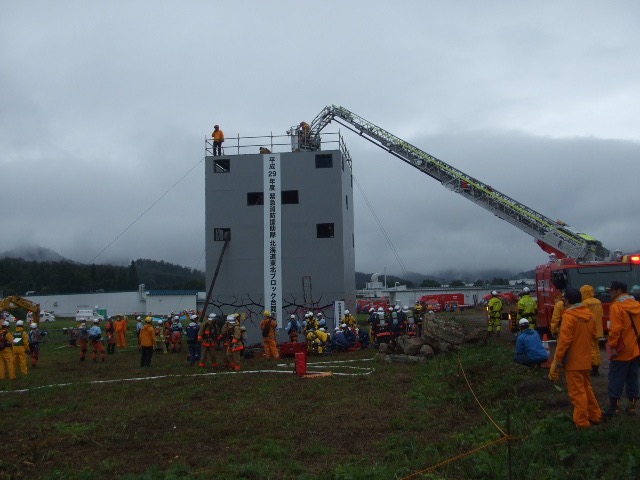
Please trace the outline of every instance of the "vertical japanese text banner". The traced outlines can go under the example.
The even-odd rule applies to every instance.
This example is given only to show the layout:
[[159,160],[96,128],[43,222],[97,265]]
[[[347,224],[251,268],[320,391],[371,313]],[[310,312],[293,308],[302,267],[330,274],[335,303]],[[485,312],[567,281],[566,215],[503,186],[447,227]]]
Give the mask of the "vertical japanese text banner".
[[264,282],[264,291],[265,309],[269,310],[276,319],[279,328],[283,328],[282,309],[282,275],[281,244],[282,240],[281,225],[280,154],[267,154],[263,156],[264,172]]

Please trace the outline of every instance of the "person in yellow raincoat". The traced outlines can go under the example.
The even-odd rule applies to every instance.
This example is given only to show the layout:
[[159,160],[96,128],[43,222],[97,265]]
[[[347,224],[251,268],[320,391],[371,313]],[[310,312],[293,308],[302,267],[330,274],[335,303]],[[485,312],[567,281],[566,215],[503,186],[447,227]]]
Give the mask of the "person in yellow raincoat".
[[574,408],[573,413],[573,421],[577,428],[587,428],[600,422],[602,417],[602,412],[594,393],[590,382],[591,362],[591,351],[593,339],[596,338],[595,322],[589,308],[581,304],[581,293],[573,287],[567,287],[564,292],[565,304],[565,311],[562,318],[562,332],[559,337],[554,359],[550,368],[549,379],[557,380],[557,367],[564,367],[569,398]]
[[521,297],[517,304],[517,320],[520,320],[522,318],[527,318],[529,322],[529,329],[535,329],[537,316],[537,300],[530,296],[530,290],[528,287],[524,287],[521,294]]
[[223,131],[219,129],[219,125],[215,125],[211,136],[213,139],[213,156],[222,156],[222,144],[225,140]]
[[488,317],[489,315],[487,330],[490,336],[492,334],[494,329],[498,338],[500,336],[501,328],[501,322],[502,318],[503,306],[502,302],[498,295],[497,291],[492,291],[491,293],[492,297],[489,301],[487,305]]
[[593,340],[592,349],[592,367],[591,376],[599,376],[599,368],[601,361],[601,357],[599,345],[599,339],[603,337],[603,325],[602,321],[603,315],[603,309],[601,301],[594,297],[594,288],[590,285],[583,285],[580,290],[582,297],[582,304],[588,307],[592,314],[595,322],[596,332],[597,338]]
[[21,319],[16,322],[16,329],[13,334],[13,345],[14,367],[19,365],[22,375],[28,375],[27,360],[27,352],[30,351],[28,334],[23,327],[24,323]]
[[5,369],[7,372],[10,380],[16,380],[13,352],[13,336],[9,330],[9,321],[5,320],[2,323],[2,327],[0,330],[0,380],[5,379]]
[[550,331],[553,336],[556,337],[559,335],[562,318],[562,314],[564,313],[564,301],[562,292],[557,292],[555,297],[555,301],[554,308],[552,314],[552,318],[550,326]]
[[[638,343],[638,333],[640,333],[640,303],[627,293],[627,285],[618,281],[613,281],[609,290],[612,299],[609,312],[610,326],[608,340],[608,346],[613,352],[609,363],[608,386],[608,393],[610,404],[604,416],[611,417],[619,413],[618,403],[626,386],[626,395],[628,400],[627,413],[635,415],[635,407],[639,394],[638,378],[640,349]],[[623,345],[619,343],[622,338]]]

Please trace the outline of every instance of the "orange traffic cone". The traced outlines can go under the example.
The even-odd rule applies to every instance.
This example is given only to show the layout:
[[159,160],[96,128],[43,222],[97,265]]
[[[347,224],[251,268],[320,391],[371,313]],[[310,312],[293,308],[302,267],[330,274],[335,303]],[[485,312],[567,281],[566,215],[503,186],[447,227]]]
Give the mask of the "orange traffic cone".
[[550,368],[552,362],[552,358],[549,345],[547,334],[545,333],[543,336],[542,343],[544,347],[547,352],[548,356],[547,360],[542,364],[541,365],[542,368]]

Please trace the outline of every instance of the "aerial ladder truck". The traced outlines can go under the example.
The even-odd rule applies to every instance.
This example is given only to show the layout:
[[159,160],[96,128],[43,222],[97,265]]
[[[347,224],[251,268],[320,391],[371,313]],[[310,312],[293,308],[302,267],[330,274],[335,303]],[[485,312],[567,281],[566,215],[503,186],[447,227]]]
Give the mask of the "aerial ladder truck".
[[312,121],[310,131],[306,135],[309,145],[319,145],[319,134],[332,120],[382,148],[391,154],[438,181],[445,187],[484,208],[532,236],[541,248],[549,254],[554,253],[558,259],[566,257],[574,258],[580,261],[601,261],[607,259],[610,254],[600,241],[586,234],[573,231],[569,226],[560,220],[554,221],[477,179],[472,177],[370,122],[341,106],[330,105],[324,108]]
[[[330,105],[324,108],[313,120],[307,132],[295,126],[288,132],[296,135],[296,141],[291,144],[302,150],[320,149],[320,133],[332,120],[364,138],[436,180],[450,190],[464,197],[532,236],[540,247],[550,255],[550,263],[536,267],[536,282],[538,301],[538,318],[536,324],[542,330],[548,330],[556,293],[567,285],[577,288],[586,284],[592,284],[605,309],[604,328],[607,332],[608,306],[611,300],[605,287],[612,279],[627,282],[631,293],[636,290],[640,299],[640,255],[623,255],[618,250],[613,255],[597,240],[587,234],[576,232],[561,220],[553,220],[495,189],[489,185],[455,168],[341,106]],[[341,143],[341,151],[350,164],[350,155]]]

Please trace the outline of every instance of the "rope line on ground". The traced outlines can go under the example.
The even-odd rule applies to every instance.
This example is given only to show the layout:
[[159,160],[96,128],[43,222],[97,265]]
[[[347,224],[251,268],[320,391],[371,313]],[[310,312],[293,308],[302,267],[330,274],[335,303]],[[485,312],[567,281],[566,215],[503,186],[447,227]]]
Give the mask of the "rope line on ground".
[[508,436],[504,431],[494,420],[484,407],[480,402],[472,388],[468,379],[465,372],[461,362],[459,353],[457,358],[459,366],[464,378],[471,393],[474,398],[479,406],[486,416],[493,424],[504,437]]
[[510,439],[510,437],[506,436],[494,441],[488,442],[471,450],[468,451],[450,458],[432,466],[426,469],[415,472],[403,478],[402,480],[409,480],[415,478],[416,476],[431,472],[445,465],[449,464],[467,457],[479,451],[483,450],[492,446]]
[[[0,390],[0,394],[27,393],[36,390],[48,388],[57,388],[69,386],[87,384],[85,385],[106,384],[120,382],[127,382],[153,380],[158,380],[171,378],[192,377],[206,377],[220,375],[245,374],[272,373],[292,375],[292,365],[286,364],[278,364],[277,367],[286,367],[287,370],[274,369],[256,370],[226,371],[186,374],[180,374],[160,375],[145,377],[137,377],[102,380],[94,380],[86,382],[71,383],[73,382],[37,386],[28,389],[6,390]],[[371,375],[375,370],[369,367],[364,367],[340,366],[336,365],[337,368],[349,368],[367,370],[364,372],[356,372],[352,373],[344,372],[331,372],[335,376],[362,376]]]

